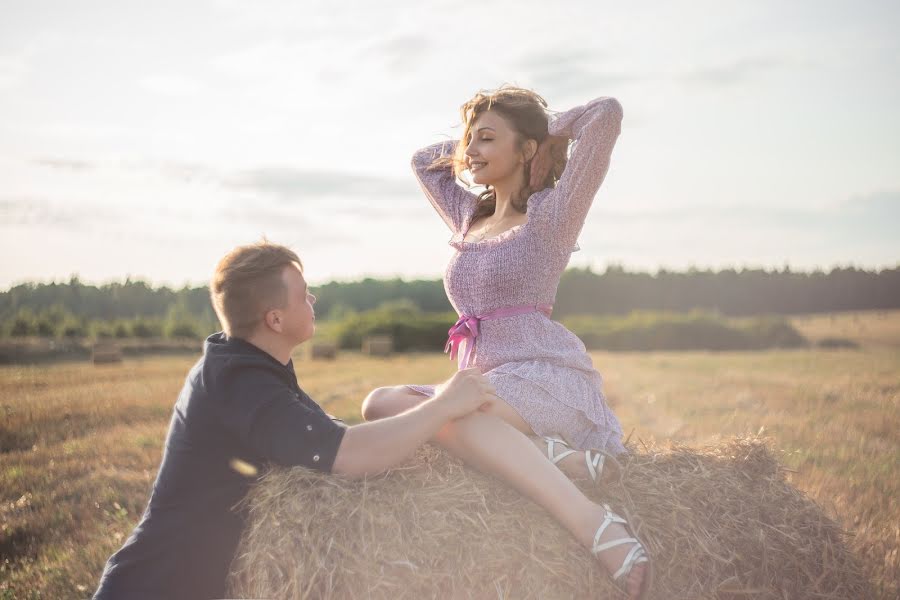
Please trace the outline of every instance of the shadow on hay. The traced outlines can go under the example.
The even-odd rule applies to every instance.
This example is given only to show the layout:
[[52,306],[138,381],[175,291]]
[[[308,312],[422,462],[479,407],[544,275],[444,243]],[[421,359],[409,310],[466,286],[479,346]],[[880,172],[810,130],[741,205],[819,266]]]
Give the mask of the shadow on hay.
[[[427,446],[405,466],[367,481],[350,481],[298,468],[273,470],[264,477],[245,502],[249,521],[232,569],[231,592],[238,597],[305,598],[547,598],[622,597],[609,582],[601,566],[544,511],[503,484],[470,469],[438,448]],[[586,494],[632,513],[635,528],[647,543],[657,571],[653,598],[865,598],[873,595],[857,558],[849,552],[846,535],[815,503],[790,484],[763,439],[738,438],[698,450],[676,445],[643,448],[628,459],[623,483],[600,490],[585,482],[578,482]]]

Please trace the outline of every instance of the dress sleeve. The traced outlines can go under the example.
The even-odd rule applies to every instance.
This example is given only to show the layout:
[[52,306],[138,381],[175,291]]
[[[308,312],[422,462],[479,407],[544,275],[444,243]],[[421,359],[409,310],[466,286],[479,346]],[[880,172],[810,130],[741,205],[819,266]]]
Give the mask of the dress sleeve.
[[284,466],[299,465],[329,473],[346,429],[342,423],[332,419],[315,403],[303,403],[301,395],[275,375],[266,373],[264,368],[250,367],[231,369],[223,376],[216,399],[221,421],[225,428],[239,439],[243,445],[262,459]]
[[550,135],[567,137],[575,141],[565,169],[556,186],[540,205],[539,212],[548,232],[548,239],[565,251],[571,251],[582,228],[593,199],[604,179],[609,167],[612,150],[620,133],[623,110],[619,101],[611,97],[602,97],[560,114],[550,123],[549,130]]
[[437,158],[454,155],[458,141],[452,140],[434,144],[419,150],[413,155],[412,168],[426,196],[437,212],[454,234],[460,232],[467,217],[474,208],[478,197],[464,189],[457,182],[451,166],[430,167]]

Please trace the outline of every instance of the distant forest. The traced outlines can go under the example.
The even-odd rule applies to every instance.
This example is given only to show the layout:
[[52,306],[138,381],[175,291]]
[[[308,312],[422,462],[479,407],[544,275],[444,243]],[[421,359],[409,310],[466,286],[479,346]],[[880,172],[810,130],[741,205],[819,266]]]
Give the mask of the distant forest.
[[[879,271],[869,271],[856,268],[836,268],[828,272],[795,272],[788,269],[768,271],[756,269],[643,273],[612,266],[600,273],[587,269],[569,269],[562,276],[554,312],[554,319],[574,315],[619,315],[638,310],[684,312],[695,310],[710,311],[726,316],[782,315],[839,311],[900,308],[900,266]],[[75,277],[64,283],[25,283],[0,293],[0,322],[9,322],[24,311],[34,315],[54,311],[77,319],[112,321],[119,319],[152,318],[182,321],[188,319],[205,324],[215,324],[206,287],[184,288],[153,287],[145,282],[128,280],[99,286],[85,284]],[[444,312],[452,310],[440,280],[365,279],[357,282],[331,282],[312,289],[318,298],[317,313],[320,317],[340,319],[351,313],[368,311],[388,304],[410,304],[425,312]]]

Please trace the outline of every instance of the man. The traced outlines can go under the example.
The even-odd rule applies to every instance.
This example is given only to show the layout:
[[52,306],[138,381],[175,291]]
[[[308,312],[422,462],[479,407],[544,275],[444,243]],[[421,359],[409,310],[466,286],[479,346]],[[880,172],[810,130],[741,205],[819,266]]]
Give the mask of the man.
[[219,598],[225,594],[225,581],[244,523],[244,516],[234,509],[256,479],[251,475],[267,463],[304,466],[353,478],[376,474],[402,462],[446,424],[496,401],[494,389],[476,369],[460,370],[444,384],[434,398],[395,417],[349,427],[329,417],[298,385],[290,357],[295,347],[314,336],[314,296],[309,292],[298,256],[289,249],[266,241],[236,248],[219,262],[210,286],[213,305],[224,330],[207,338],[203,356],[190,371],[174,408],[159,472],[142,519],[121,549],[108,560],[94,600],[135,599]]

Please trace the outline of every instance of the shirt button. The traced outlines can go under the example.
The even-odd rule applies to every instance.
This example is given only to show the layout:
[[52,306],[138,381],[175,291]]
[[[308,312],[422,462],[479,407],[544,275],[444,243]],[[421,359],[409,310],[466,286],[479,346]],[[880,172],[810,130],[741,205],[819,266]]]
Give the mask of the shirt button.
[[306,428],[308,431],[312,431],[312,429],[313,429],[311,425],[307,425]]
[[320,456],[317,454],[313,456],[313,460],[314,462],[318,462],[320,460]]

